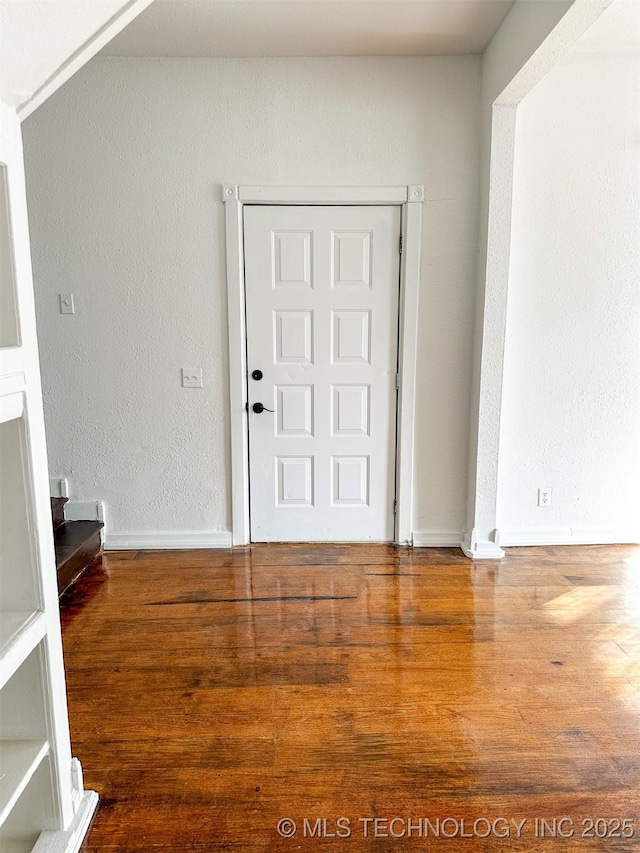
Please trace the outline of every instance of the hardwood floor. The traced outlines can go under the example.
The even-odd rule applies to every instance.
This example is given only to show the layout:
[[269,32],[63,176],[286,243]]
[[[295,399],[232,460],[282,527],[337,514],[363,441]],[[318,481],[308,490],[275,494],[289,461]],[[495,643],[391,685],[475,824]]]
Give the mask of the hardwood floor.
[[[102,556],[62,601],[73,751],[83,762],[86,786],[100,791],[101,806],[86,847],[87,853],[208,851],[429,851],[487,853],[491,851],[639,851],[640,845],[640,547],[512,549],[501,563],[468,561],[457,550],[403,550],[385,546],[269,546],[230,551],[126,552]],[[279,820],[295,820],[298,829],[291,839],[277,834]]]

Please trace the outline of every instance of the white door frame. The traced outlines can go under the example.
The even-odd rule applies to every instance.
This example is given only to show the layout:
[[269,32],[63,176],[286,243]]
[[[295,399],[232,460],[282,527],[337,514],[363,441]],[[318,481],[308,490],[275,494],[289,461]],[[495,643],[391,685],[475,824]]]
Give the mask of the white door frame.
[[226,218],[227,297],[228,301],[232,514],[232,545],[247,545],[250,541],[249,504],[249,471],[245,299],[243,228],[243,205],[248,204],[291,205],[393,205],[402,207],[402,252],[400,269],[398,389],[396,449],[396,507],[394,540],[396,544],[412,545],[415,394],[419,283],[424,187],[419,185],[392,187],[266,187],[225,185],[222,189]]

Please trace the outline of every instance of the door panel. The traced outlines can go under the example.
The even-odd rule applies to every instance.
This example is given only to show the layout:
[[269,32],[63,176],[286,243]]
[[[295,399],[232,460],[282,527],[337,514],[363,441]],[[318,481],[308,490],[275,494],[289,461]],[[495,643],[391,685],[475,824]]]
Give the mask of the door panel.
[[[249,420],[251,541],[393,541],[400,208],[388,206],[245,206],[244,214]],[[267,408],[258,415],[251,408],[258,401]],[[250,377],[254,369],[264,372],[261,381]]]

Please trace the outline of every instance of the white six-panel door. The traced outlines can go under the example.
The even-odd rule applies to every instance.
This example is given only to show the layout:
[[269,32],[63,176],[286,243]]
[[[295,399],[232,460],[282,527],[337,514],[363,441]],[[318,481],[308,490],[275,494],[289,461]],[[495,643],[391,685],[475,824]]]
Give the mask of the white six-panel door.
[[[400,208],[389,206],[245,206],[244,219],[250,471],[250,517],[252,541],[393,541],[394,533],[396,393],[398,321]],[[266,410],[257,414],[252,407],[261,402]],[[254,370],[263,372],[262,379],[253,379]]]

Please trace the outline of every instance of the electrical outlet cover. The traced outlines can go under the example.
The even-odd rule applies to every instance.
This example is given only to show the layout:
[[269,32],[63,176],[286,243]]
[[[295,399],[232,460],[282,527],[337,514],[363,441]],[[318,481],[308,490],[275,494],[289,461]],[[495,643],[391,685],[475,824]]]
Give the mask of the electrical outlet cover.
[[550,507],[552,504],[552,499],[553,493],[551,488],[538,488],[538,507]]

